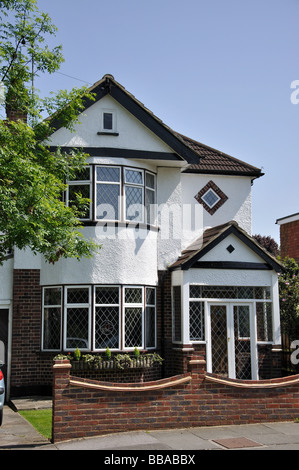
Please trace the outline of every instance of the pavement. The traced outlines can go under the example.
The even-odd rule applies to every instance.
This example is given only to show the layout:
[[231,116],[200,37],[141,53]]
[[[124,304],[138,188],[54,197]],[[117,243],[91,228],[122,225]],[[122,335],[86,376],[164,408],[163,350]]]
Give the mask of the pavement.
[[154,431],[140,431],[114,434],[98,437],[72,440],[53,444],[36,431],[17,411],[24,409],[33,409],[48,408],[52,406],[51,399],[35,397],[12,400],[9,406],[5,404],[3,423],[0,429],[0,450],[102,450],[108,459],[114,459],[114,463],[120,464],[120,461],[115,462],[122,451],[131,452],[133,456],[135,451],[150,451],[155,455],[159,451],[172,454],[175,450],[190,456],[192,451],[217,450],[299,450],[299,423],[293,422],[284,422],[207,427],[201,427]]

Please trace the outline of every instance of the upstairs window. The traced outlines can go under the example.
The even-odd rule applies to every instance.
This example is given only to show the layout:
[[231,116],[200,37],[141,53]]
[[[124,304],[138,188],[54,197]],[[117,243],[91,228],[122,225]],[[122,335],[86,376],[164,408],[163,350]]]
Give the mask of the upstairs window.
[[[70,207],[76,207],[79,212],[79,218],[82,220],[90,220],[92,214],[92,210],[90,202],[91,198],[92,190],[91,192],[92,184],[91,167],[86,167],[76,175],[75,179],[68,183],[67,196],[67,205]],[[83,198],[85,201],[84,203]]]
[[83,170],[78,174],[74,180],[68,182],[68,188],[66,193],[67,205],[71,207],[75,206],[78,210],[80,215],[79,218],[84,221],[117,221],[143,223],[154,225],[156,224],[156,175],[146,170],[118,166],[106,165],[91,165]]
[[102,167],[96,166],[96,219],[99,220],[105,219],[106,220],[120,220],[120,206],[121,184],[121,168],[117,167]]
[[103,115],[103,129],[109,131],[113,130],[113,113],[104,112]]
[[132,220],[138,222],[144,222],[144,174],[142,170],[125,169],[125,220]]
[[110,110],[103,110],[100,120],[100,130],[97,135],[107,135],[118,136],[116,118],[116,111]]

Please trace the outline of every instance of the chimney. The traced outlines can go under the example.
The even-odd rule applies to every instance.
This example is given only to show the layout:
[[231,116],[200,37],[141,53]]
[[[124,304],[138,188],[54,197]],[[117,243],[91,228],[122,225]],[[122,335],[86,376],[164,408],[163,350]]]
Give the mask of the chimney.
[[11,106],[6,106],[6,112],[7,120],[12,121],[22,120],[25,123],[27,123],[27,113],[23,111],[19,110],[15,110],[10,107]]

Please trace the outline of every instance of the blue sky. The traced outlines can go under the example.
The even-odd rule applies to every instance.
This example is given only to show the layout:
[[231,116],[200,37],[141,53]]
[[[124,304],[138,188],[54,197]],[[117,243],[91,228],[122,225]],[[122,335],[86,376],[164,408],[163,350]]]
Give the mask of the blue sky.
[[279,230],[275,219],[299,212],[298,188],[299,158],[299,104],[291,103],[291,83],[299,78],[299,0],[252,0],[248,2],[237,0],[152,0],[148,2],[140,0],[116,0],[112,2],[99,0],[36,0],[40,9],[49,13],[58,30],[55,40],[51,39],[51,44],[62,44],[65,61],[59,73],[39,78],[36,83],[43,96],[52,91],[94,83],[107,73],[111,74],[170,127],[190,137],[263,169],[266,175],[254,182],[253,189],[253,234],[271,235],[279,243]]

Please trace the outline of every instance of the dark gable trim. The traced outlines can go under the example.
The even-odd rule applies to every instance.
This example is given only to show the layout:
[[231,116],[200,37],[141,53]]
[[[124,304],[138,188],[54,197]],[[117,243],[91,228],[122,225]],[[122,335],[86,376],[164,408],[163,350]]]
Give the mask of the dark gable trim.
[[[232,225],[199,252],[195,254],[192,258],[177,267],[183,270],[187,270],[192,267],[194,267],[194,264],[198,262],[204,255],[210,251],[229,235],[234,234],[238,238],[255,253],[264,260],[267,265],[277,272],[281,272],[283,267],[270,256],[261,248],[257,245],[233,225]],[[220,268],[223,269],[229,269],[227,268]]]
[[[108,94],[109,94],[151,131],[174,150],[173,155],[177,154],[176,159],[185,161],[190,164],[197,164],[200,162],[200,158],[198,154],[190,148],[182,141],[155,118],[145,109],[140,105],[128,94],[124,91],[110,78],[106,78],[106,80],[102,81],[95,86],[90,88],[89,91],[95,94],[95,101],[86,99],[84,102],[84,109],[80,112],[84,112],[89,107],[101,99]],[[52,127],[56,130],[63,126],[59,119],[55,119],[55,114],[53,118],[49,118]]]
[[[79,112],[81,113],[83,112],[87,109],[101,99],[108,94],[109,90],[105,87],[103,83],[101,83],[93,89],[90,89],[90,92],[94,93],[95,97],[94,95],[95,100],[91,100],[87,98],[86,97],[83,101],[83,110]],[[54,117],[56,116],[55,114],[46,119],[46,121],[49,121],[52,128],[53,128],[53,132],[54,132],[63,127],[63,123],[61,119]]]
[[204,169],[200,169],[200,165],[199,163],[199,168],[196,169],[192,168],[184,170],[184,173],[203,174],[227,175],[234,176],[241,176],[256,177],[256,178],[260,177],[264,175],[264,173],[255,171],[251,171],[251,170],[247,171],[233,170],[235,169],[229,170],[222,170]]
[[113,84],[110,92],[111,96],[132,114],[143,124],[162,140],[190,164],[195,163],[199,164],[200,157],[182,142],[171,132],[160,123],[121,89]]
[[72,147],[64,146],[60,147],[54,146],[50,146],[49,150],[54,153],[59,148],[63,151],[70,153],[75,150],[79,150],[84,152],[92,157],[105,157],[124,158],[128,158],[150,160],[162,160],[183,161],[180,157],[174,153],[156,152],[136,150],[116,148],[94,147],[85,147],[81,148],[77,147]]
[[249,270],[272,270],[272,267],[268,264],[259,263],[243,262],[223,262],[219,261],[211,262],[204,262],[196,261],[192,266],[192,268],[211,269],[226,269]]

